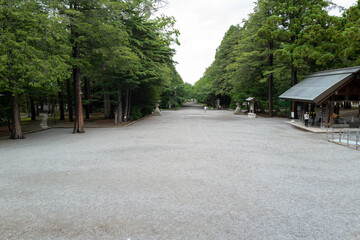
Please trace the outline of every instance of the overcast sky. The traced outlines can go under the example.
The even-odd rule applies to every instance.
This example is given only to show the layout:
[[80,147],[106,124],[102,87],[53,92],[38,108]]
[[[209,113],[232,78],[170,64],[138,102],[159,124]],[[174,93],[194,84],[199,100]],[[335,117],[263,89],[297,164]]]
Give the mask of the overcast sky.
[[[231,25],[241,24],[242,20],[247,18],[253,10],[255,0],[167,0],[168,4],[161,12],[168,16],[174,16],[176,20],[176,27],[181,33],[179,38],[181,45],[175,47],[177,52],[174,58],[178,63],[176,67],[178,72],[182,77],[184,81],[193,84],[203,76],[205,70],[214,60],[216,49],[219,46],[224,35]],[[356,0],[333,0],[334,3],[347,8],[356,3]]]

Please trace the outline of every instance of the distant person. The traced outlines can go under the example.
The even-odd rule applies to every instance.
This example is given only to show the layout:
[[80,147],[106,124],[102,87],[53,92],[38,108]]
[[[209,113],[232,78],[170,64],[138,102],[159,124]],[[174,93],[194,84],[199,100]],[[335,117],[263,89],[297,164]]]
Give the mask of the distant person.
[[314,126],[315,125],[316,113],[317,112],[313,112],[312,115],[312,126]]
[[208,111],[207,110],[207,106],[204,106],[204,112]]
[[305,125],[307,127],[308,127],[309,117],[309,115],[307,111],[304,115]]

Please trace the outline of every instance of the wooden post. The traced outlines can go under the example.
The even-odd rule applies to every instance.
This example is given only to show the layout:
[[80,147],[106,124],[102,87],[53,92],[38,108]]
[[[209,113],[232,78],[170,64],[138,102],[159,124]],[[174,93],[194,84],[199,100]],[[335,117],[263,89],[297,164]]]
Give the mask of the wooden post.
[[324,124],[325,127],[328,127],[329,117],[329,102],[327,102],[326,105],[325,119]]
[[329,112],[330,118],[330,127],[332,127],[334,123],[334,117],[333,119],[334,109],[334,102],[332,101],[330,101],[330,107],[329,105],[330,114]]

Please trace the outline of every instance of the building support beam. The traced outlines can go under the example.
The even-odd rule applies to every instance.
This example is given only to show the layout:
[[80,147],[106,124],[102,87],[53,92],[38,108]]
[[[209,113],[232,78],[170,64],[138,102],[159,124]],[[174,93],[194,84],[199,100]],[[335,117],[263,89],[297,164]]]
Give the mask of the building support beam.
[[329,101],[327,101],[326,104],[325,119],[324,126],[327,127],[328,127],[329,119]]

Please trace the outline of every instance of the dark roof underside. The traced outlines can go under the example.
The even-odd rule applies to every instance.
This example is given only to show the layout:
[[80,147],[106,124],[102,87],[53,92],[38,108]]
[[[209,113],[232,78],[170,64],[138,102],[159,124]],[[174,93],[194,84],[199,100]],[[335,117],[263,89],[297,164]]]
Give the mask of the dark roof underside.
[[333,92],[346,83],[352,76],[354,74],[360,71],[360,66],[355,67],[339,69],[315,73],[308,75],[308,77],[285,92],[279,98],[287,100],[291,100],[317,103],[321,102]]

